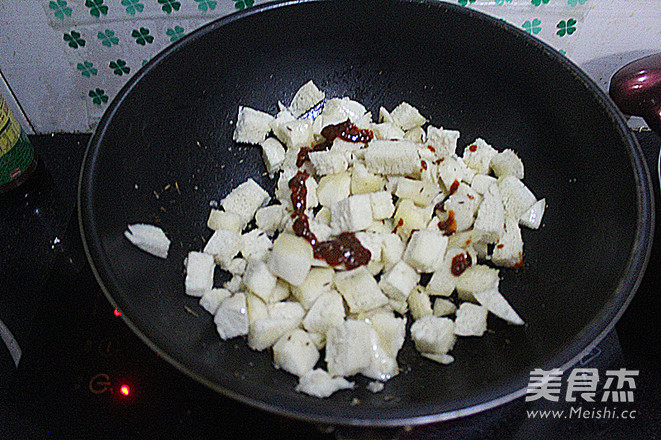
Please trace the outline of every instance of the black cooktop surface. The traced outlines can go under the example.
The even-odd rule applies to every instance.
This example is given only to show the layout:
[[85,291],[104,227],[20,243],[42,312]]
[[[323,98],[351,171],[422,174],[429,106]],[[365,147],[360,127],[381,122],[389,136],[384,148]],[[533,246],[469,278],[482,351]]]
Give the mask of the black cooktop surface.
[[[75,196],[77,176],[88,135],[32,136],[33,143],[43,160],[50,189],[19,209],[0,205],[0,225],[4,231],[0,237],[0,314],[8,292],[20,292],[26,308],[33,310],[18,322],[5,322],[17,330],[23,353],[16,372],[0,381],[0,438],[24,439],[136,439],[140,438],[183,439],[284,438],[291,439],[382,438],[523,439],[657,439],[661,434],[661,376],[659,368],[658,294],[660,289],[661,246],[656,243],[640,289],[615,330],[577,366],[602,372],[619,369],[638,370],[632,401],[608,405],[608,413],[603,404],[584,404],[581,412],[568,416],[576,404],[544,401],[526,402],[522,398],[495,409],[458,420],[411,429],[369,432],[315,425],[266,413],[221,396],[183,375],[145,346],[124,324],[102,294],[85,259],[75,216]],[[637,133],[649,163],[659,201],[656,159],[661,141],[654,133]],[[541,410],[565,411],[561,416],[532,414]],[[603,396],[603,382],[596,396]]]

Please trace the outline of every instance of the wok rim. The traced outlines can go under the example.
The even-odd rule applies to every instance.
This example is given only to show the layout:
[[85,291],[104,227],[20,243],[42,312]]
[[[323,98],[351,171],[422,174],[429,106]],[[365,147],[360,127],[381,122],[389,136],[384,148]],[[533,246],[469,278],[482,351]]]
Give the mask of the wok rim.
[[[650,172],[639,144],[620,111],[608,95],[574,63],[547,44],[510,24],[481,12],[469,8],[434,0],[386,0],[398,4],[411,3],[446,9],[451,12],[468,15],[471,19],[483,21],[511,33],[525,44],[552,57],[592,94],[608,115],[628,153],[636,186],[636,203],[638,215],[634,238],[624,274],[613,293],[612,298],[588,326],[578,333],[568,346],[549,360],[564,372],[586,355],[608,335],[629,305],[642,280],[651,253],[655,220],[655,201]],[[108,285],[111,277],[101,263],[103,259],[96,228],[90,220],[93,216],[91,192],[96,159],[107,129],[115,114],[136,84],[163,60],[183,46],[219,28],[244,18],[278,8],[293,7],[299,4],[330,2],[334,0],[287,0],[269,2],[213,20],[180,39],[157,54],[124,84],[105,111],[87,145],[79,176],[77,200],[79,228],[85,253],[95,278],[108,301],[114,307],[118,306]],[[307,412],[288,408],[284,405],[236,392],[208,379],[193,371],[152,341],[125,313],[120,316],[135,335],[160,357],[190,378],[225,396],[246,404],[275,414],[313,423],[357,427],[381,428],[420,425],[451,420],[475,414],[501,406],[525,395],[526,387],[472,406],[440,413],[389,417],[388,412],[403,413],[402,408],[369,408],[376,413],[372,417],[355,418]],[[575,346],[585,347],[567,360],[568,352]],[[594,336],[593,327],[602,329]],[[498,387],[507,389],[506,385]]]

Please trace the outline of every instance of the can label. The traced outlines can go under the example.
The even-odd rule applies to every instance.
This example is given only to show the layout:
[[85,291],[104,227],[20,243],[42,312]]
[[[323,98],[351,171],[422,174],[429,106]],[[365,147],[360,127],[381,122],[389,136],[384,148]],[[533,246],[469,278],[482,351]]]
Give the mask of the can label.
[[0,98],[0,186],[12,181],[21,175],[28,168],[32,161],[34,156],[34,151],[32,146],[25,133],[9,108],[4,99]]

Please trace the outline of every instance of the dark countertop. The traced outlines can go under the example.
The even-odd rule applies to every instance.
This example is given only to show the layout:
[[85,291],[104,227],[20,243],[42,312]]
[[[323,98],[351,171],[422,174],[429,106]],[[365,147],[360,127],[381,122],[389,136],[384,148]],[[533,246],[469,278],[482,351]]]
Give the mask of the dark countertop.
[[[79,134],[61,134],[30,137],[45,166],[44,179],[50,179],[50,189],[45,192],[38,192],[28,199],[14,201],[12,206],[0,206],[0,316],[12,328],[18,328],[16,338],[27,347],[35,346],[33,339],[43,337],[48,329],[33,328],[34,315],[48,313],[49,308],[56,307],[59,302],[51,297],[44,303],[44,297],[51,293],[50,287],[58,273],[67,272],[67,283],[77,279],[75,275],[80,274],[89,281],[89,268],[82,252],[75,219],[76,194],[79,169],[89,135]],[[636,382],[636,408],[641,415],[638,420],[629,424],[614,422],[592,436],[577,436],[571,427],[564,429],[561,438],[655,439],[661,431],[661,405],[656,399],[661,391],[661,349],[658,340],[657,321],[659,309],[657,296],[661,286],[661,239],[654,243],[647,270],[638,292],[616,327],[627,368],[641,370]],[[661,140],[655,133],[641,132],[637,134],[647,159],[655,189],[655,200],[661,200],[657,170],[657,158]],[[17,319],[22,322],[8,322],[3,309],[8,307],[3,301],[7,302],[16,291],[23,295],[22,300],[32,312]],[[284,435],[289,429],[301,429],[301,436],[311,428],[305,424],[279,423],[277,419],[264,417],[280,427],[271,433],[267,424],[261,425],[267,437],[274,432]],[[26,438],[40,438],[38,428],[31,436],[30,417],[21,416],[16,418],[15,427],[21,425],[26,429]],[[12,400],[2,393],[4,381],[0,380],[0,414],[6,404],[10,409]],[[36,411],[33,418],[44,423],[47,416]],[[656,236],[661,237],[661,222],[657,218]],[[19,369],[19,375],[24,378],[31,373]],[[62,298],[62,303],[71,306],[72,299]],[[94,289],[93,278],[90,286],[82,286],[86,289]],[[51,434],[45,438],[61,438]],[[194,435],[189,438],[208,438]],[[236,410],[237,416],[242,415],[241,410]],[[4,431],[0,425],[0,438]],[[16,204],[23,207],[16,210]]]

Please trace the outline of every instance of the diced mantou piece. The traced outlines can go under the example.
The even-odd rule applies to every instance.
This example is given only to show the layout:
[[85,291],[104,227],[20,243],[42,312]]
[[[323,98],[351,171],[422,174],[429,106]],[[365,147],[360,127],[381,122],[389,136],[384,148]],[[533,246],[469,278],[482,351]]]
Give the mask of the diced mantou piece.
[[358,194],[375,192],[380,191],[384,188],[385,182],[384,178],[369,172],[363,163],[355,162],[351,172],[351,182],[350,189],[352,194]]
[[247,335],[249,331],[249,319],[247,310],[246,295],[242,293],[237,293],[232,296],[222,301],[215,314],[214,319],[220,337],[224,340],[233,338],[239,336]]
[[262,149],[262,157],[266,166],[269,175],[273,175],[280,170],[285,158],[285,150],[283,146],[276,138],[270,137],[265,140],[260,144]]
[[355,232],[366,229],[371,225],[373,220],[371,208],[370,198],[369,194],[359,194],[344,199],[337,202],[330,207],[331,213],[331,228],[334,234],[338,234],[342,232]]
[[256,295],[264,301],[269,303],[277,281],[276,277],[269,270],[265,262],[258,260],[251,260],[248,264],[244,275],[243,276],[243,282],[249,291]]
[[546,205],[545,199],[541,199],[534,204],[525,212],[519,217],[519,225],[527,227],[533,229],[538,229],[541,225],[542,220],[544,213]]
[[284,205],[272,205],[264,207],[258,209],[255,214],[255,219],[257,227],[269,235],[272,235],[281,228],[286,214],[286,210]]
[[211,209],[207,222],[208,227],[213,230],[219,230],[223,229],[235,232],[240,232],[247,223],[241,216],[233,212],[217,210],[218,209]]
[[440,268],[443,262],[448,242],[448,238],[438,229],[421,229],[413,232],[404,253],[403,260],[417,271],[423,273],[429,273],[434,272]]
[[388,140],[405,139],[405,133],[400,127],[393,123],[389,122],[382,122],[384,123],[373,124],[372,129],[375,139]]
[[232,139],[236,142],[254,144],[259,144],[265,140],[267,135],[271,129],[270,124],[274,117],[264,112],[253,109],[249,107],[239,106],[238,115]]
[[351,178],[349,174],[345,172],[341,172],[343,173],[331,174],[321,177],[318,184],[317,193],[319,204],[325,207],[329,207],[338,202],[349,197],[350,193]]
[[[459,232],[467,230],[473,225],[477,211],[482,200],[482,196],[472,190],[470,186],[461,182],[454,193],[446,200],[443,206],[445,211],[443,214],[448,215],[452,210],[455,223],[455,232]],[[443,222],[447,218],[441,218]]]
[[305,310],[309,310],[321,294],[326,292],[330,292],[333,286],[334,272],[333,268],[314,268],[313,266],[310,270],[304,281],[298,286],[293,286],[291,290],[293,295],[301,304]]
[[356,374],[369,367],[371,362],[371,334],[374,330],[366,322],[352,319],[348,319],[340,325],[333,328],[328,331],[327,336],[325,360],[327,364],[329,373],[334,376],[351,376]]
[[430,297],[422,288],[421,286],[416,286],[418,287],[414,288],[407,299],[409,309],[414,320],[419,320],[425,316],[432,315],[433,311]]
[[533,193],[529,190],[523,182],[514,176],[507,176],[498,180],[498,185],[503,201],[506,214],[517,219],[531,207],[536,202],[536,198]]
[[427,121],[425,117],[421,115],[418,110],[407,102],[401,102],[390,114],[395,124],[405,131],[424,125]]
[[463,159],[467,166],[479,174],[488,174],[491,162],[493,157],[498,154],[496,150],[481,138],[477,138],[471,145],[467,146],[464,152]]
[[401,260],[383,275],[378,285],[385,294],[391,299],[398,301],[406,301],[410,293],[420,280],[420,274],[402,260]]
[[275,241],[267,262],[269,270],[275,275],[283,279],[292,285],[297,286],[303,283],[311,268],[313,257],[313,251],[311,245],[303,238],[287,233],[281,233]]
[[416,144],[410,141],[400,140],[372,140],[365,152],[365,162],[368,170],[372,173],[384,175],[398,175],[407,176],[414,175],[418,172],[420,167]]
[[268,311],[268,317],[256,320],[251,323],[250,332],[248,336],[248,343],[250,347],[255,350],[260,351],[270,347],[277,342],[278,339],[288,332],[300,326],[305,313],[305,311],[299,303],[291,301],[281,302],[267,305]]
[[423,181],[407,178],[400,178],[397,183],[397,187],[395,191],[395,195],[400,198],[409,199],[413,200],[418,206],[428,206],[441,191],[438,185],[429,181]]
[[320,357],[319,352],[306,331],[299,329],[294,329],[280,338],[273,346],[274,363],[276,367],[300,377],[311,371]]
[[467,301],[474,301],[473,295],[474,293],[498,288],[499,280],[499,274],[498,270],[489,267],[485,265],[472,265],[464,270],[460,276],[456,278],[456,289],[460,299]]
[[524,168],[523,163],[513,150],[507,149],[492,157],[490,165],[494,173],[497,177],[512,176],[520,179],[524,179]]
[[380,344],[387,354],[395,360],[399,351],[402,347],[404,343],[406,335],[406,318],[400,318],[396,317],[391,313],[382,312],[371,315],[367,320],[370,325],[376,332],[379,338]]
[[212,288],[204,293],[199,302],[200,306],[213,315],[215,314],[222,301],[232,295],[232,293],[226,289],[220,288]]
[[455,313],[457,309],[456,305],[452,301],[442,298],[436,298],[433,305],[433,315],[441,317],[451,315]]
[[382,220],[390,218],[393,214],[395,210],[395,207],[392,200],[392,196],[390,192],[386,191],[380,191],[376,192],[369,193],[372,216],[374,220]]
[[491,185],[484,194],[483,199],[478,209],[476,218],[473,226],[473,230],[481,235],[481,239],[488,243],[494,243],[499,240],[504,231],[505,217],[505,212],[502,198],[497,185]]
[[458,131],[439,128],[429,125],[427,128],[426,144],[432,147],[438,157],[448,157],[455,154],[458,140],[460,136],[460,132]]
[[348,169],[348,162],[343,154],[330,151],[313,151],[308,154],[309,159],[313,166],[317,175],[322,176],[324,175],[340,173]]
[[355,269],[336,273],[334,282],[337,289],[342,295],[347,303],[351,313],[357,313],[366,312],[388,304],[388,299],[381,290],[374,278],[365,266],[361,266]]
[[170,244],[170,241],[165,234],[162,229],[156,226],[147,224],[135,224],[131,225],[128,225],[128,230],[124,232],[125,237],[133,244],[142,250],[155,256],[162,258],[167,258]]
[[240,216],[246,223],[252,219],[257,209],[264,205],[270,198],[269,194],[252,179],[248,179],[247,181],[241,184],[229,193],[220,203],[226,211],[233,212]]
[[496,245],[493,252],[491,260],[495,265],[503,267],[520,267],[523,263],[523,242],[520,228],[516,219],[508,216],[505,221],[505,231]]
[[402,240],[407,241],[414,230],[420,230],[425,228],[429,222],[431,218],[433,207],[426,207],[424,208],[416,206],[412,200],[408,199],[404,199],[399,201],[394,217],[395,232]]
[[276,125],[274,132],[277,138],[290,149],[298,149],[311,146],[314,140],[312,125],[312,122],[308,120],[299,120],[298,119],[280,123]]
[[476,174],[471,183],[471,188],[479,194],[484,195],[487,191],[490,186],[497,183],[497,179],[491,176],[480,174]]
[[219,229],[214,232],[207,242],[202,252],[213,256],[216,263],[220,265],[221,267],[226,268],[234,257],[238,254],[241,249],[243,241],[240,233],[227,230]]
[[320,102],[325,98],[325,94],[323,91],[319,90],[312,80],[311,80],[301,86],[294,96],[290,105],[289,108],[294,117],[299,117]]
[[338,390],[349,389],[354,389],[355,383],[348,381],[342,377],[334,377],[324,370],[320,369],[315,369],[310,371],[300,378],[295,390],[318,398],[325,398],[330,396]]
[[339,325],[344,321],[345,315],[345,310],[342,298],[340,294],[333,290],[321,294],[316,300],[303,319],[303,327],[308,331],[314,333],[325,334],[330,329]]
[[508,322],[517,325],[523,325],[524,322],[517,313],[503,296],[497,289],[492,289],[484,291],[472,293],[477,301],[490,312]]
[[190,251],[187,257],[186,266],[185,291],[189,296],[201,297],[209,290],[213,287],[213,280],[215,265],[214,257],[205,253],[194,251]]
[[414,322],[411,328],[411,336],[415,344],[417,350],[422,353],[443,354],[447,353],[453,348],[456,341],[455,330],[455,324],[451,319],[439,317],[431,315],[427,315]]
[[485,307],[466,302],[461,304],[456,314],[454,334],[460,336],[481,336],[486,332],[487,326],[487,319],[488,311]]
[[347,97],[341,98],[333,98],[326,101],[321,117],[323,118],[323,126],[334,125],[345,122],[347,119],[355,123],[359,121],[366,114],[366,109],[362,104]]

